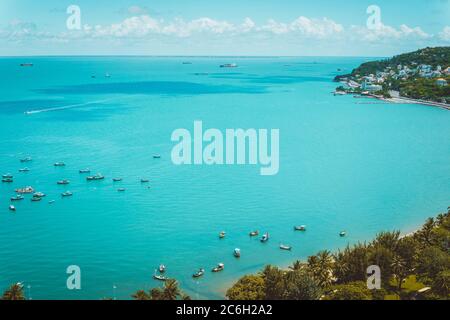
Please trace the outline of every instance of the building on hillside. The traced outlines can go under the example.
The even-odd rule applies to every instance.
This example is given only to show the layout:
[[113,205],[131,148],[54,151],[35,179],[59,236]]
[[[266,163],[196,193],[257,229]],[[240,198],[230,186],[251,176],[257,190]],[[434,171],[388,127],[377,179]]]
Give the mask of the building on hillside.
[[443,87],[447,86],[447,81],[445,79],[441,78],[440,78],[436,80],[436,84],[439,86]]

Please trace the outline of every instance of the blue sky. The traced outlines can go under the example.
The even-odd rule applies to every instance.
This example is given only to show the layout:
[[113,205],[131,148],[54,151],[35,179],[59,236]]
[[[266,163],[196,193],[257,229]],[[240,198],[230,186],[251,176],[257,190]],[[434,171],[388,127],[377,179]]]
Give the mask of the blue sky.
[[[282,55],[387,56],[427,46],[450,46],[450,0],[349,0],[345,1],[327,0],[221,0],[120,0],[70,0],[0,0],[0,55],[66,55],[99,54],[186,55]],[[67,7],[74,4],[81,9],[81,30],[70,30],[66,27]],[[367,27],[368,15],[366,11],[371,4],[380,7],[381,19],[376,29]]]

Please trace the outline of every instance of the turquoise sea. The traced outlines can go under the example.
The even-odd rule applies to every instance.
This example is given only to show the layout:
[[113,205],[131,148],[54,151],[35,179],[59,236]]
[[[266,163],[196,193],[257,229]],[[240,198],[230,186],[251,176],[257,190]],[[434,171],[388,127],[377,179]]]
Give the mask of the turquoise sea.
[[[223,58],[94,57],[0,58],[0,174],[13,173],[15,182],[0,184],[0,289],[21,280],[27,287],[26,293],[34,299],[98,299],[109,296],[127,300],[137,289],[147,289],[161,284],[151,278],[160,263],[167,265],[167,276],[178,279],[183,289],[194,298],[223,298],[225,288],[242,275],[256,271],[269,263],[283,266],[324,249],[334,250],[359,241],[370,240],[378,231],[400,229],[404,234],[418,228],[426,218],[446,210],[450,199],[450,111],[420,105],[390,104],[375,100],[331,95],[336,85],[332,80],[336,74],[347,72],[370,58]],[[274,176],[260,176],[258,166],[174,166],[170,160],[172,130],[179,128],[192,129],[194,120],[202,120],[204,128],[280,128],[280,172]],[[14,204],[18,210],[13,214],[8,208],[15,189],[29,185],[48,195],[42,202],[31,202],[29,197]],[[81,291],[66,289],[66,267],[77,264],[81,269]],[[86,167],[106,175],[105,181],[88,182],[77,171]],[[271,232],[270,242],[263,244],[247,235],[254,229]],[[201,267],[207,270],[204,277],[195,282],[190,275]],[[224,272],[213,274],[209,270],[220,262],[226,263]],[[307,224],[306,233],[293,232],[293,225]],[[292,253],[278,249],[280,243],[293,245]],[[222,63],[238,63],[238,68],[218,68]],[[236,259],[232,254],[235,247],[241,248],[242,258]],[[74,197],[62,199],[60,193],[69,189]],[[56,185],[60,179],[70,179],[70,186]],[[24,156],[32,156],[33,162],[19,163]],[[140,183],[141,177],[150,179],[150,187]],[[219,240],[218,232],[227,231],[226,239]],[[66,167],[53,167],[57,161],[65,161]],[[122,182],[112,183],[112,177],[124,177]],[[340,239],[338,232],[347,230],[348,236]],[[29,173],[18,173],[22,167],[29,167]],[[19,67],[26,62],[34,63],[34,67]],[[117,192],[118,187],[126,187],[126,192]],[[161,159],[152,159],[155,153],[161,154]],[[30,114],[25,111],[43,111]]]

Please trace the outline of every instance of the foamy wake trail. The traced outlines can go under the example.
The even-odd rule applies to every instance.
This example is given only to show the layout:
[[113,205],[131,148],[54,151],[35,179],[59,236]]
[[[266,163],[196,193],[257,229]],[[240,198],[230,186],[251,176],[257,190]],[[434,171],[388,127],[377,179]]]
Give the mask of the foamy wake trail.
[[59,107],[47,108],[44,109],[32,110],[24,112],[24,113],[28,115],[46,112],[57,111],[63,110],[80,107],[89,105],[93,104],[102,103],[112,100],[113,99],[104,99],[106,100],[101,100],[88,102],[79,104],[68,105]]

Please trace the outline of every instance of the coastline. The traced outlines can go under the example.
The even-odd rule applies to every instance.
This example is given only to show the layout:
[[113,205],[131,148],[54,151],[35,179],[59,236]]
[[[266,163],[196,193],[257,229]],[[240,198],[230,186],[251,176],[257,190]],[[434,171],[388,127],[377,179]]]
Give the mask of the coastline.
[[448,110],[450,110],[450,104],[435,102],[422,100],[418,99],[414,99],[402,97],[390,98],[385,98],[381,96],[372,94],[368,95],[368,96],[384,101],[391,103],[400,104],[406,103],[407,104],[417,104],[429,106],[436,107]]

